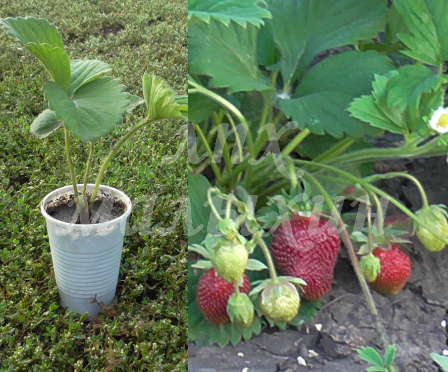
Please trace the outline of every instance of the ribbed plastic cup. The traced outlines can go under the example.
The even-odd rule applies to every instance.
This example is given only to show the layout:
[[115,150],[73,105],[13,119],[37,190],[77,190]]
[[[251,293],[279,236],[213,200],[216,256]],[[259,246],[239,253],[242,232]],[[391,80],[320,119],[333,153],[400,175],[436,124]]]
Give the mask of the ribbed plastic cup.
[[[66,307],[75,312],[81,314],[88,312],[88,317],[95,317],[102,310],[97,303],[103,303],[107,306],[111,304],[115,294],[118,278],[124,237],[127,221],[132,209],[131,200],[122,192],[109,186],[100,186],[98,195],[109,195],[122,201],[126,207],[125,213],[116,219],[106,222],[94,224],[73,224],[57,220],[46,212],[47,205],[61,197],[68,199],[73,192],[73,186],[65,186],[50,193],[41,201],[41,212],[46,220],[52,258],[57,286],[61,301],[61,306]],[[87,187],[87,191],[93,191],[94,185],[90,183]],[[82,190],[83,185],[78,185],[78,190]]]

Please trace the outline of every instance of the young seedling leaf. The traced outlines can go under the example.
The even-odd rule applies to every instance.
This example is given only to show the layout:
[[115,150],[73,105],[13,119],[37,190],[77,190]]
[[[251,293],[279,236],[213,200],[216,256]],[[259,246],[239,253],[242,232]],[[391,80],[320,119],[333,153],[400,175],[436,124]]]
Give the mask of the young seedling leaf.
[[409,50],[403,50],[402,53],[421,62],[438,67],[441,73],[444,60],[448,60],[448,23],[446,19],[448,12],[448,2],[444,1],[408,0],[395,0],[394,5],[398,12],[402,17],[410,33],[402,33],[398,34],[398,38],[406,45]]
[[33,17],[22,18],[24,17],[10,18],[9,17],[5,19],[0,19],[0,24],[8,33],[14,37],[21,43],[26,46],[27,44],[31,43],[39,45],[44,44],[48,44],[55,48],[59,48],[64,49],[62,37],[57,30],[57,28],[44,19],[37,19]]
[[393,363],[395,358],[396,352],[396,346],[394,345],[389,345],[386,349],[384,356],[384,363],[386,368],[389,368]]
[[73,132],[76,137],[84,141],[96,141],[99,137],[108,135],[115,128],[116,124],[122,124],[122,117],[126,112],[130,95],[122,92],[125,87],[118,80],[107,77],[103,77],[90,82],[77,90],[73,98],[69,97],[58,84],[48,81],[44,84],[45,97],[49,102],[50,107],[56,114],[57,119],[62,121],[65,128]]
[[270,12],[262,7],[267,5],[264,1],[252,0],[247,0],[243,1],[239,0],[190,0],[188,4],[188,18],[190,19],[195,17],[204,22],[209,23],[211,18],[213,18],[228,26],[232,20],[245,28],[248,23],[258,26],[264,24],[262,18],[271,18]]
[[370,366],[372,367],[368,367],[366,371],[369,372],[387,372],[385,368],[384,367],[374,366]]
[[364,347],[362,348],[357,350],[358,353],[361,358],[365,361],[377,367],[383,367],[383,361],[381,357],[377,351],[374,348],[370,347]]
[[255,26],[249,25],[245,28],[233,22],[226,26],[220,22],[212,19],[209,25],[201,23],[189,28],[189,67],[191,73],[207,75],[212,77],[209,82],[215,88],[228,88],[230,93],[241,91],[262,90],[271,89],[267,80],[261,73],[258,67],[256,57],[256,43],[258,30]]
[[94,80],[99,77],[104,73],[111,70],[110,66],[104,62],[97,60],[74,60],[70,61],[71,75],[71,79],[69,88],[67,93],[70,97],[80,88],[84,85]]
[[159,77],[145,73],[143,77],[143,92],[149,118],[156,118],[160,119],[167,118],[182,118],[180,111],[179,106],[175,100],[175,97],[173,91],[163,79]]
[[448,357],[446,356],[440,355],[435,353],[431,353],[430,355],[433,360],[442,367],[444,371],[448,372]]
[[30,131],[34,134],[40,138],[44,138],[48,136],[62,125],[61,121],[57,120],[55,112],[49,109],[45,109],[34,121],[30,127]]
[[70,63],[67,54],[65,54],[64,50],[58,47],[54,47],[48,44],[43,44],[39,45],[35,44],[27,44],[26,46],[39,60],[44,66],[50,75],[53,81],[61,86],[66,92],[70,85]]

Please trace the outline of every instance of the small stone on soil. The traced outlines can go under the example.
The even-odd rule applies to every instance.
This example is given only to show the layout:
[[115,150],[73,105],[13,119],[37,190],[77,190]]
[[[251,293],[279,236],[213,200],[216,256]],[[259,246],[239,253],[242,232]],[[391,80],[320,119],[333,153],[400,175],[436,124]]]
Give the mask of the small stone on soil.
[[237,355],[240,357],[244,357],[244,354],[242,352],[238,352]]
[[297,356],[297,361],[299,365],[306,366],[307,366],[307,364],[304,358],[299,356],[298,358]]

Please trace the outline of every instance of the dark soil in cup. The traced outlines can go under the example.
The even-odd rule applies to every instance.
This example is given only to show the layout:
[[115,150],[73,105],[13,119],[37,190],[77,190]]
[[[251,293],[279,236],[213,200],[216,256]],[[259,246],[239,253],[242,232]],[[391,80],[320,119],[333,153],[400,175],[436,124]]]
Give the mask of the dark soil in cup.
[[[97,196],[90,213],[90,224],[96,224],[111,221],[121,216],[126,212],[127,208],[124,202],[113,196],[104,194]],[[45,209],[48,214],[59,221],[76,224],[80,224],[79,214],[76,207],[75,198],[72,193],[68,198],[65,196],[61,196],[54,200],[50,200]],[[90,195],[87,193],[87,197],[90,203]]]

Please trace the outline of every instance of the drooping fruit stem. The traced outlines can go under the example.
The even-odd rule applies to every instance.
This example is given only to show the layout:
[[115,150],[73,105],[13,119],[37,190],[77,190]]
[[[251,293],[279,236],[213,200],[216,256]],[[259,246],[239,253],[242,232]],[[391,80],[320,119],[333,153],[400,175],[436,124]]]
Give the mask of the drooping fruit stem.
[[275,284],[279,283],[274,264],[268,248],[266,244],[262,238],[260,234],[256,234],[256,241],[260,247],[261,248],[266,260],[269,270],[270,276],[274,284]]
[[307,136],[311,134],[310,130],[307,128],[303,129],[305,130],[300,131],[300,133],[295,136],[281,152],[281,156],[286,156],[290,154]]
[[406,178],[410,180],[415,184],[418,189],[422,199],[423,209],[425,209],[429,208],[429,205],[426,193],[423,187],[417,178],[407,173],[401,172],[390,172],[392,173],[380,174],[376,175],[366,178],[370,182],[375,182],[379,180],[400,177]]
[[195,125],[195,129],[199,136],[210,159],[210,164],[217,180],[219,183],[221,180],[221,173],[214,159],[214,156],[212,151],[204,134],[200,128],[196,123]]
[[[374,201],[376,206],[377,212],[377,224],[376,224],[378,231],[378,235],[381,237],[385,236],[384,235],[384,215],[381,203],[379,199],[375,193],[371,192],[369,194]],[[369,219],[371,218],[370,214],[370,210],[369,213]],[[371,220],[370,223],[371,225]]]
[[215,207],[211,196],[214,191],[215,193],[215,188],[209,188],[207,192],[207,199],[211,209],[214,214],[218,220],[219,221],[222,219],[220,215],[216,209]]
[[365,279],[349,235],[344,223],[332,200],[326,191],[312,175],[308,173],[304,173],[304,177],[308,182],[312,183],[323,196],[325,201],[332,210],[332,215],[337,221],[338,227],[341,232],[341,237],[347,249],[356,275],[367,302],[370,311],[374,317],[377,330],[386,346],[387,342],[383,327],[379,319],[378,312],[368,285]]

